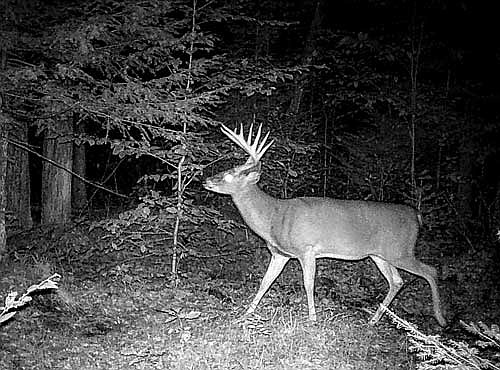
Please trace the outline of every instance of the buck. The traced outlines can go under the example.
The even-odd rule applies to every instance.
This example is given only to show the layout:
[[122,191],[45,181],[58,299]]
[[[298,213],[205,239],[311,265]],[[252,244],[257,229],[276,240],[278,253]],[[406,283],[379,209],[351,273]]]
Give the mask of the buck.
[[[314,300],[314,282],[316,270],[316,259],[326,257],[344,260],[358,260],[370,257],[387,281],[390,289],[382,303],[387,308],[404,285],[397,269],[401,269],[423,278],[427,281],[431,289],[435,317],[441,326],[445,326],[446,322],[441,311],[439,294],[436,282],[436,269],[421,262],[415,258],[414,250],[419,229],[419,223],[416,210],[408,206],[379,202],[344,200],[315,197],[305,197],[289,199],[277,199],[265,193],[257,185],[261,172],[261,159],[274,141],[267,143],[269,132],[260,141],[262,125],[260,125],[252,142],[252,125],[245,140],[242,124],[238,133],[222,125],[222,132],[249,155],[246,163],[218,174],[206,180],[203,186],[208,190],[223,194],[231,195],[233,201],[248,226],[265,241],[271,253],[271,260],[255,297],[244,315],[253,313],[263,296],[281,272],[290,258],[298,259],[303,271],[303,281],[307,298],[309,319],[314,322],[317,318]],[[383,310],[380,306],[368,323],[373,325],[379,321],[383,314]]]

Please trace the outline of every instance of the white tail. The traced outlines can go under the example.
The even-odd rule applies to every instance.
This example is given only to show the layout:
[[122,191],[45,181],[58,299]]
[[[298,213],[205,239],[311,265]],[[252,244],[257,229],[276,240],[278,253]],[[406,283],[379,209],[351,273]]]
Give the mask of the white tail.
[[[309,197],[289,199],[276,199],[263,192],[257,185],[261,173],[260,159],[273,142],[265,145],[269,132],[259,144],[261,133],[261,125],[252,144],[252,126],[246,141],[243,135],[243,127],[238,134],[223,125],[222,132],[250,155],[246,163],[207,179],[204,185],[206,189],[223,194],[230,194],[247,225],[266,242],[272,256],[268,269],[264,276],[258,291],[246,312],[248,314],[254,311],[263,296],[280,273],[290,258],[297,258],[302,266],[304,286],[306,290],[310,320],[316,320],[316,314],[313,294],[316,265],[316,258],[327,257],[346,260],[357,260],[370,257],[387,280],[389,285],[389,291],[382,303],[387,308],[404,284],[398,272],[399,268],[424,278],[429,283],[432,293],[435,317],[441,326],[445,326],[446,322],[441,311],[439,294],[435,279],[437,275],[435,269],[417,260],[414,253],[419,227],[416,210],[408,206],[377,202],[340,200],[327,198]],[[380,307],[370,320],[371,325],[378,322],[383,313]]]

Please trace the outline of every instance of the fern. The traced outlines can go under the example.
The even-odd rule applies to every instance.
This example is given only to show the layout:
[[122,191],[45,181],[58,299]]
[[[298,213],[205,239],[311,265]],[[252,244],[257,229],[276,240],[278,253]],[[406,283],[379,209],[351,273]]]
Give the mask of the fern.
[[[405,330],[408,334],[410,345],[410,351],[415,352],[418,359],[417,369],[422,370],[442,370],[455,369],[459,370],[482,369],[493,369],[500,370],[499,363],[495,364],[488,360],[480,357],[478,349],[469,345],[466,342],[450,340],[444,343],[439,335],[427,335],[418,330],[416,326],[401,318],[395,314],[385,306],[381,305],[385,313],[388,314],[397,327]],[[481,337],[481,341],[477,341],[476,345],[481,348],[491,347],[500,348],[499,343],[500,333],[497,325],[488,326],[482,323],[468,325],[462,322],[462,325],[470,332]]]

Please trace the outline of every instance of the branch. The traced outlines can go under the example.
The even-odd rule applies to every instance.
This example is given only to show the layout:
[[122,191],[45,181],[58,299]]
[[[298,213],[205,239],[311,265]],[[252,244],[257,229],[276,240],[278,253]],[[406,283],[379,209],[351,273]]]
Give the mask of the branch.
[[56,167],[65,171],[76,177],[82,181],[92,186],[112,194],[124,198],[128,198],[128,196],[121,194],[96,183],[90,181],[86,179],[80,175],[66,168],[60,164],[42,155],[31,149],[27,146],[19,142],[7,138],[7,142],[38,157],[48,162]]

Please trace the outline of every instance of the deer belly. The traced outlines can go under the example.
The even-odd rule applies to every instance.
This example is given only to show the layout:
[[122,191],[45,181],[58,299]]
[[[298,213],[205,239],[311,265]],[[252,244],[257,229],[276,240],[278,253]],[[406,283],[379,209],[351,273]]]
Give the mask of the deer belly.
[[331,227],[328,229],[319,229],[317,224],[308,228],[296,228],[287,233],[281,234],[275,246],[277,252],[288,257],[297,257],[302,255],[307,248],[312,248],[315,256],[318,258],[326,257],[347,260],[358,260],[367,257],[373,249],[370,245],[370,240],[366,238],[363,234],[351,233],[339,230],[335,233]]

